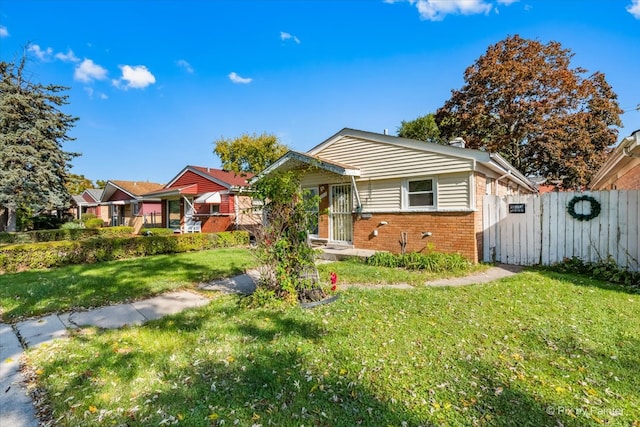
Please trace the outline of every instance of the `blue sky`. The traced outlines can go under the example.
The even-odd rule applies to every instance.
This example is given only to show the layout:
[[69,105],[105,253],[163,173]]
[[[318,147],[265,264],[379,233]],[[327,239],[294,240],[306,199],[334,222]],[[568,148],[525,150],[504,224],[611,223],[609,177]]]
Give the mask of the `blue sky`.
[[186,165],[220,167],[220,162],[213,152],[214,140],[268,132],[294,150],[306,151],[346,127],[395,135],[400,123],[436,111],[463,82],[463,73],[488,47],[513,34],[547,43],[555,40],[574,54],[571,66],[604,73],[625,112],[619,140],[640,128],[640,10],[640,0],[332,0],[103,1],[3,0],[0,4],[0,60],[18,60],[29,43],[27,72],[36,81],[68,86],[69,103],[63,111],[80,119],[69,134],[77,139],[65,145],[65,150],[83,153],[73,161],[72,172],[93,179],[139,180],[166,183]]

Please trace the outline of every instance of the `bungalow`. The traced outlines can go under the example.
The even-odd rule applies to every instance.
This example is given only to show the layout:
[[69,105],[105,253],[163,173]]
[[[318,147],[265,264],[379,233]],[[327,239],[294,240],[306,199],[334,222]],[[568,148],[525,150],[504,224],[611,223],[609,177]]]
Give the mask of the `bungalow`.
[[[177,231],[186,232],[194,231],[213,232],[242,229],[252,232],[255,227],[260,223],[260,216],[254,213],[251,197],[241,193],[247,185],[247,179],[253,176],[240,176],[232,172],[208,167],[194,166],[189,165],[184,168],[162,188],[145,194],[144,198],[161,199],[162,211],[162,223],[164,227],[172,228]],[[193,228],[194,223],[197,227]]]
[[301,187],[320,197],[318,228],[312,231],[312,239],[333,245],[344,245],[360,249],[381,250],[392,252],[436,250],[447,252],[457,252],[476,263],[482,256],[482,199],[484,194],[527,194],[536,192],[535,186],[501,156],[483,151],[464,148],[464,141],[458,138],[449,145],[441,145],[381,134],[345,128],[305,153],[290,151],[253,179],[257,180],[277,170],[293,170],[301,173]]
[[101,209],[100,202],[103,189],[85,189],[81,194],[72,196],[72,206],[74,208],[74,217],[77,219],[81,219],[83,214],[92,214],[97,216],[95,217],[101,217]]
[[131,225],[134,217],[142,217],[145,226],[154,226],[159,224],[161,209],[161,204],[160,199],[146,198],[143,199],[142,195],[162,188],[163,184],[148,182],[113,180],[109,180],[101,194],[100,203],[103,209],[100,212],[100,216],[105,224],[110,226]]
[[623,140],[609,155],[605,162],[592,179],[589,187],[593,190],[635,190],[640,189],[640,129],[634,132]]

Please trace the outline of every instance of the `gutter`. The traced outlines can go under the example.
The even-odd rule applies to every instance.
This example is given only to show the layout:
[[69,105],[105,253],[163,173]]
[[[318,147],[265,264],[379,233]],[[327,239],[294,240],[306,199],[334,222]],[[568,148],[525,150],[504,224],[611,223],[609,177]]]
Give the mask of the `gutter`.
[[633,151],[636,151],[640,146],[640,130],[633,132],[630,136],[624,139],[623,142],[627,141],[624,146],[622,151],[625,156],[635,158],[640,158],[640,149],[637,153]]

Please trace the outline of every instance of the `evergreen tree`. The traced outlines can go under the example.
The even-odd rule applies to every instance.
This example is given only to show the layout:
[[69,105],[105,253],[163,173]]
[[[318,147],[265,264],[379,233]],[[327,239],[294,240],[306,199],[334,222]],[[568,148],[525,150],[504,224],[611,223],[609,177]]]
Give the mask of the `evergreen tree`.
[[36,212],[68,207],[70,203],[70,195],[65,185],[69,171],[71,159],[80,154],[62,151],[63,143],[74,139],[67,135],[77,119],[62,112],[59,107],[67,104],[68,96],[62,94],[67,88],[59,85],[35,83],[25,76],[26,55],[18,63],[1,61],[0,66],[0,207],[6,209],[8,216],[5,231],[15,231],[18,208]]

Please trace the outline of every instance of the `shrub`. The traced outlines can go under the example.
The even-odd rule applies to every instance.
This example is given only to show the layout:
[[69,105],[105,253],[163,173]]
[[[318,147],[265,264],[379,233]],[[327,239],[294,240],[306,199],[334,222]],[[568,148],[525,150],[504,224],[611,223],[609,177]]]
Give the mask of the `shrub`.
[[98,229],[99,236],[104,237],[128,237],[132,236],[134,231],[133,227],[127,226],[116,226],[112,227],[102,227]]
[[85,227],[91,229],[100,228],[104,225],[102,219],[93,217],[95,218],[90,218],[84,221]]
[[607,258],[594,262],[587,262],[577,257],[565,258],[563,262],[551,266],[551,269],[556,271],[577,274],[587,275],[594,278],[622,285],[634,291],[640,291],[640,272],[636,272],[619,267],[612,257],[608,256]]
[[82,223],[74,221],[70,221],[72,222],[69,222],[62,224],[60,228],[63,229],[83,229],[84,227],[84,225]]
[[140,234],[143,235],[147,236],[151,235],[156,236],[167,236],[176,234],[173,229],[167,228],[143,228],[140,230]]
[[30,221],[34,230],[44,230],[55,229],[61,226],[65,221],[65,220],[56,216],[52,215],[39,215],[31,218],[30,217]]
[[370,265],[376,266],[396,268],[398,267],[413,270],[422,270],[434,273],[466,271],[470,266],[470,262],[460,254],[454,253],[448,253],[432,252],[425,254],[414,252],[403,254],[394,254],[386,252],[379,252],[366,259],[366,263]]
[[81,220],[83,223],[90,219],[94,219],[98,217],[95,214],[91,213],[85,213],[81,215]]
[[[72,264],[94,263],[104,261],[163,254],[203,250],[226,246],[247,246],[250,238],[247,232],[230,232],[203,234],[191,234],[171,236],[125,237],[113,237],[109,238],[97,237],[81,240],[52,241],[48,242],[10,245],[0,247],[0,273],[23,271],[33,269],[49,268]],[[87,230],[60,230],[68,232],[81,231]]]

